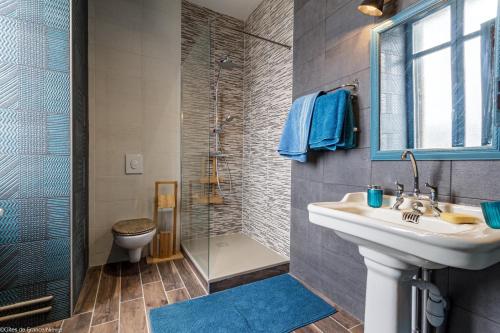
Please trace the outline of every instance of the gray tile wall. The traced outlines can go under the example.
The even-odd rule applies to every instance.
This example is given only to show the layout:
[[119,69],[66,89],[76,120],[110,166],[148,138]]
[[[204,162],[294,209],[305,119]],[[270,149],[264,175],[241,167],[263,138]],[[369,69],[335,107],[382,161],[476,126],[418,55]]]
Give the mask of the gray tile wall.
[[[383,20],[366,17],[356,10],[359,0],[295,0],[294,55],[294,97],[319,89],[326,89],[340,83],[348,82],[355,78],[360,79],[359,110],[360,143],[357,149],[327,153],[315,153],[307,164],[292,163],[291,271],[311,285],[323,292],[345,308],[363,319],[366,275],[366,269],[356,247],[338,237],[331,231],[315,226],[308,222],[306,206],[308,202],[339,200],[348,192],[363,191],[367,183],[376,182],[392,188],[395,178],[409,186],[411,182],[410,166],[408,162],[388,161],[371,161],[369,149],[370,111],[369,41],[371,28]],[[448,293],[452,306],[447,327],[448,332],[500,332],[500,264],[482,271],[467,271],[456,269],[445,269],[435,273],[436,282]],[[496,181],[500,176],[500,161],[420,161],[422,187],[426,180],[438,185],[441,193],[441,200],[463,203],[477,204],[482,200],[500,200],[500,189]],[[410,5],[412,0],[398,1],[398,11]]]

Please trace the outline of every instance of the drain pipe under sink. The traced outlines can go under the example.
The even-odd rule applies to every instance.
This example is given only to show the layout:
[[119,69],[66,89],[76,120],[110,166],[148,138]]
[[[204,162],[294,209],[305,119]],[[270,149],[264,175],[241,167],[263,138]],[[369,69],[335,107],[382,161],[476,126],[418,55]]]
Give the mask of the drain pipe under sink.
[[431,278],[431,270],[421,268],[416,275],[410,282],[412,286],[412,320],[411,327],[412,333],[429,333],[434,332],[434,328],[438,328],[444,323],[446,316],[447,302],[441,294],[438,287],[430,282]]

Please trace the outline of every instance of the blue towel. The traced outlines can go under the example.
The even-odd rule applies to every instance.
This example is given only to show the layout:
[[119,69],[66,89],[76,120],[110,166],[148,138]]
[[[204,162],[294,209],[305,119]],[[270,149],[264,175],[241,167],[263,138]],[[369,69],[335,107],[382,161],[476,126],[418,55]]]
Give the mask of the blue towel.
[[316,150],[330,150],[334,151],[338,148],[346,149],[355,148],[356,140],[354,133],[354,116],[352,108],[352,102],[350,96],[350,91],[346,90],[340,90],[335,92],[320,96],[317,100],[312,118],[311,131],[308,142],[311,149]]
[[294,101],[291,108],[283,131],[278,149],[279,154],[289,159],[296,160],[300,162],[306,162],[307,158],[308,142],[310,132],[311,120],[316,100],[321,93],[320,91],[312,94],[300,97]]

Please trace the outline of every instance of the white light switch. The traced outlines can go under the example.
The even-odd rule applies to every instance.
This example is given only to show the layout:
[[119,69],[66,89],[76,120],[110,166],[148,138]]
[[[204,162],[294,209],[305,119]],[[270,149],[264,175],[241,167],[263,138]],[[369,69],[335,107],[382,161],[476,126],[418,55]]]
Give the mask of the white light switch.
[[126,170],[125,169],[126,174],[143,174],[143,158],[142,154],[126,154],[125,156]]

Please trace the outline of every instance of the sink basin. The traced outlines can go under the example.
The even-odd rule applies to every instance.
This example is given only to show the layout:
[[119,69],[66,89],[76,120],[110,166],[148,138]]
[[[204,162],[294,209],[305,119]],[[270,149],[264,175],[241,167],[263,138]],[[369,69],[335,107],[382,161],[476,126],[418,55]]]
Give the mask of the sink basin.
[[428,269],[438,269],[446,267],[455,267],[464,269],[479,270],[500,262],[500,231],[489,228],[484,221],[480,207],[475,207],[443,203],[439,205],[442,211],[464,213],[475,216],[480,222],[476,224],[452,224],[432,215],[429,205],[424,203],[425,214],[420,217],[418,224],[402,221],[402,210],[409,209],[411,203],[406,199],[404,205],[400,207],[401,211],[390,209],[395,201],[394,196],[384,196],[383,207],[373,209],[366,204],[366,193],[348,193],[340,202],[312,203],[308,205],[309,218],[312,223],[332,229],[342,238],[358,245],[360,253],[364,258],[368,273],[365,318],[365,333],[387,333],[410,332],[410,320],[411,288],[408,282],[420,267]]

